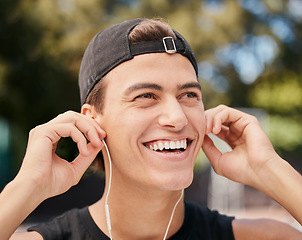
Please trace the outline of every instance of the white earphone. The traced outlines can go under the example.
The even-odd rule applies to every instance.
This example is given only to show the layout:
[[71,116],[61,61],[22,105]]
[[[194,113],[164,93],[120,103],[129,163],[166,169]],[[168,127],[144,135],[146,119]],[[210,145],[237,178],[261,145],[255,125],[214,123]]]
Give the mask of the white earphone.
[[[112,231],[111,224],[109,208],[108,202],[108,198],[110,193],[112,176],[112,163],[110,154],[106,143],[103,139],[102,141],[104,145],[108,156],[109,162],[109,178],[108,189],[105,200],[105,211],[106,217],[107,227],[109,234],[110,239],[112,240],[112,236],[111,231]],[[184,191],[182,188],[181,195],[178,200],[174,206],[168,225],[166,229],[166,231],[163,240],[167,240],[166,239],[174,214],[175,210],[178,204],[183,197],[184,193]]]

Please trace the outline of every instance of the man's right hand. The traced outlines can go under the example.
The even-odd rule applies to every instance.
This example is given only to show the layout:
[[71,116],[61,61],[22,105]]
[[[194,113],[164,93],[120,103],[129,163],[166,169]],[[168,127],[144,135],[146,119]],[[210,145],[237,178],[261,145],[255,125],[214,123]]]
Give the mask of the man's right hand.
[[[27,149],[21,168],[16,178],[21,178],[25,181],[31,180],[38,185],[43,193],[45,199],[65,192],[72,186],[77,184],[86,170],[91,164],[95,158],[98,152],[102,149],[103,145],[101,140],[105,138],[106,134],[101,128],[95,120],[79,113],[70,111],[61,114],[54,119],[45,124],[38,126],[30,131]],[[71,163],[59,157],[56,153],[57,142],[63,137],[71,137],[74,142],[77,143],[79,154]]]
[[[85,115],[69,111],[44,124],[39,126],[30,131],[26,153],[20,170],[15,179],[6,186],[0,195],[0,239],[9,239],[26,217],[43,201],[48,198],[65,192],[71,187],[77,184],[86,170],[94,160],[98,152],[102,150],[103,144],[101,140],[105,138],[106,134],[101,128],[95,120]],[[59,157],[56,153],[57,142],[63,137],[71,137],[73,141],[77,144],[79,154],[73,161],[69,162]],[[25,239],[24,234],[29,237],[28,239],[32,239],[34,233],[23,233],[20,238]],[[20,235],[14,234],[14,238]]]

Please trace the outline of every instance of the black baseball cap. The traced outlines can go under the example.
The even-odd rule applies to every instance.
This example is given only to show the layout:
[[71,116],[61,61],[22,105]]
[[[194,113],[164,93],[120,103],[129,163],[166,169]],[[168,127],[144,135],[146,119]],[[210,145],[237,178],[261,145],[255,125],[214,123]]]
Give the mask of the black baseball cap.
[[81,65],[79,75],[79,83],[81,102],[82,106],[85,102],[87,97],[98,81],[114,68],[123,62],[131,59],[135,56],[141,54],[166,52],[171,54],[175,53],[179,53],[188,58],[193,66],[197,76],[198,74],[198,69],[196,60],[193,51],[185,39],[177,32],[173,30],[177,38],[175,40],[171,37],[166,37],[161,40],[155,41],[150,41],[132,44],[129,40],[128,35],[134,27],[146,19],[141,18],[126,21],[112,26],[98,33],[90,42],[84,54]]

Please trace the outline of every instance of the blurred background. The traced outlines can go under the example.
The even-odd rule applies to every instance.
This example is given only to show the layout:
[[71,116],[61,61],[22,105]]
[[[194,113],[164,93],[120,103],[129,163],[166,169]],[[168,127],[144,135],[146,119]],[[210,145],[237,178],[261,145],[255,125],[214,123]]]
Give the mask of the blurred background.
[[[93,36],[99,31],[121,21],[138,17],[163,18],[186,38],[195,52],[200,72],[199,76],[203,91],[205,107],[209,108],[221,104],[230,105],[257,116],[279,154],[288,161],[301,173],[302,169],[302,24],[302,0],[122,0],[25,0],[0,1],[0,190],[16,175],[21,164],[26,148],[28,133],[33,127],[46,122],[67,110],[80,111],[80,105],[77,78],[82,56],[86,47]],[[295,221],[275,203],[260,193],[248,187],[235,184],[215,175],[205,157],[201,152],[196,164],[194,182],[186,192],[186,198],[219,210],[225,213],[251,217],[265,216],[281,219],[299,227]],[[46,201],[29,217],[27,221],[40,221],[73,207],[79,207],[92,203],[101,196],[103,185],[102,176],[88,172],[78,185],[65,194]],[[62,139],[58,147],[57,153],[70,160],[76,155],[75,145],[68,139]],[[218,142],[224,152],[229,148]]]

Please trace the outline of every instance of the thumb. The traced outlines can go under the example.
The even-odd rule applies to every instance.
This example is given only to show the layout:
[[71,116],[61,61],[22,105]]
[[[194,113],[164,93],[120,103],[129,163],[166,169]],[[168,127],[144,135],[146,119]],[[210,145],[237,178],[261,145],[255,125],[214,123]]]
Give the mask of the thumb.
[[74,172],[76,181],[78,182],[85,172],[95,159],[97,155],[101,150],[103,148],[104,144],[102,142],[99,146],[95,146],[90,143],[87,146],[89,154],[85,155],[87,154],[84,155],[80,153],[74,160],[71,164],[73,165]]
[[217,169],[217,167],[220,157],[221,159],[222,154],[216,147],[213,142],[208,135],[205,135],[203,143],[202,148],[204,152],[214,169]]

